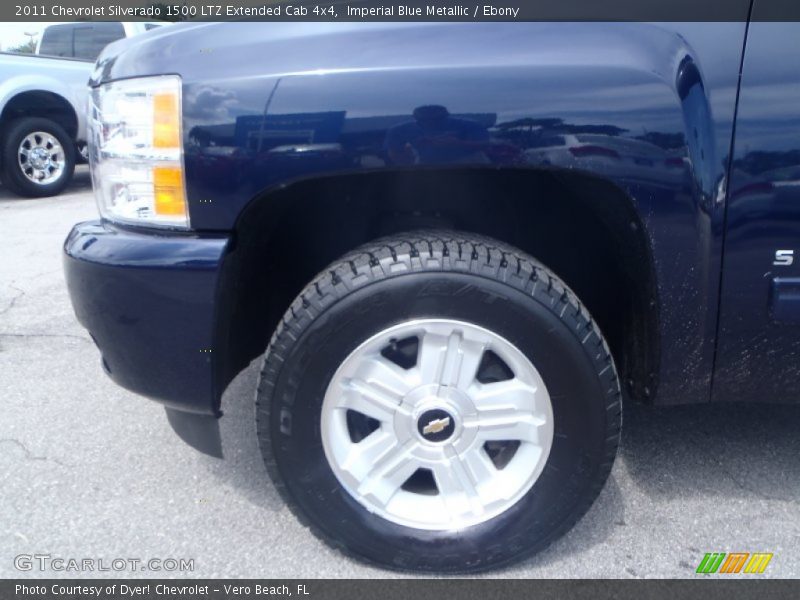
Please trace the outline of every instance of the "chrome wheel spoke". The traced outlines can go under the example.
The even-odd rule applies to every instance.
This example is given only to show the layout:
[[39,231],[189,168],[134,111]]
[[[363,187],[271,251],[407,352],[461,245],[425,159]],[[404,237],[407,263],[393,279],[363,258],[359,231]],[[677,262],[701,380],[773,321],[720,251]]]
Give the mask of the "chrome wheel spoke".
[[461,331],[455,330],[446,335],[430,332],[426,332],[420,341],[417,366],[422,382],[462,388],[466,388],[474,380],[487,343],[466,339]]
[[394,412],[400,404],[401,399],[388,390],[373,383],[358,379],[351,379],[343,383],[341,408],[352,410],[383,422],[388,422],[393,418]]
[[385,442],[390,447],[377,460],[373,461],[371,467],[361,481],[357,488],[357,492],[363,496],[368,497],[385,506],[398,491],[405,482],[418,469],[418,464],[412,456],[413,442],[408,442],[404,445],[398,444],[395,438],[391,443]]
[[378,384],[382,387],[388,390],[393,394],[401,397],[410,391],[414,386],[414,382],[409,373],[400,367],[381,356],[377,356],[369,357],[360,362],[353,377],[374,384]]
[[464,454],[462,460],[464,466],[469,473],[472,480],[479,483],[490,483],[497,474],[497,469],[487,454],[482,446],[476,446],[470,451]]
[[535,412],[537,387],[515,378],[510,380],[477,386],[472,392],[476,403],[477,414],[465,423],[465,427],[478,429],[478,437],[486,441],[515,441],[537,443],[538,439],[537,429],[547,423],[547,417],[543,414]]
[[534,408],[537,389],[535,385],[525,383],[519,379],[515,378],[510,380],[486,384],[477,384],[471,394],[476,404],[479,409],[506,408],[515,408],[522,410]]
[[503,409],[490,411],[482,411],[477,419],[470,421],[468,426],[478,428],[477,436],[484,441],[516,441],[534,443],[538,443],[538,428],[546,423],[545,419],[529,412],[512,409]]
[[480,497],[475,483],[459,457],[451,456],[449,461],[436,466],[433,472],[441,498],[448,509],[454,516],[465,514],[479,515],[483,514],[485,509]]

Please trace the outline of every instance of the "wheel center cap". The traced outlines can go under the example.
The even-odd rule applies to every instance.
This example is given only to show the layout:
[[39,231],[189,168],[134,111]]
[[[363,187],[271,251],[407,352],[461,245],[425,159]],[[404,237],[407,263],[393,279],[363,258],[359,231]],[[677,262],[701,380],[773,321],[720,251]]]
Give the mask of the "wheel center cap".
[[427,410],[420,415],[417,421],[417,429],[422,438],[429,442],[440,443],[449,440],[453,435],[456,428],[456,424],[454,416],[449,412],[443,409],[437,408]]
[[40,148],[35,148],[37,149],[32,150],[30,156],[31,163],[33,164],[34,168],[43,168],[47,164],[49,157],[46,151]]

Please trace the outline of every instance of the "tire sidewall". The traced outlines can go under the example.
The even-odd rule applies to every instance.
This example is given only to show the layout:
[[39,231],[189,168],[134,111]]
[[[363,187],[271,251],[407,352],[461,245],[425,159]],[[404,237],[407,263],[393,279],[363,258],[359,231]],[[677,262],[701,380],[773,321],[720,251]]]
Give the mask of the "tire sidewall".
[[[509,562],[549,544],[584,511],[597,492],[592,490],[607,463],[606,440],[609,424],[603,399],[607,394],[591,353],[556,311],[563,307],[546,306],[536,298],[501,282],[471,273],[413,273],[377,281],[344,296],[310,321],[284,358],[274,384],[268,423],[259,423],[259,431],[269,427],[270,451],[292,500],[296,502],[324,533],[364,559],[401,568],[438,571],[477,570]],[[389,326],[416,318],[445,318],[465,321],[489,329],[511,342],[531,360],[546,384],[554,412],[554,439],[544,470],[528,493],[507,511],[486,522],[458,531],[426,531],[398,525],[368,512],[339,483],[329,465],[323,449],[320,426],[322,403],[328,384],[341,363],[363,341]]]
[[[76,156],[73,140],[60,125],[49,119],[34,117],[28,117],[13,121],[6,126],[3,133],[2,180],[5,185],[18,194],[30,197],[43,197],[56,195],[64,189],[71,179],[74,171]],[[35,131],[43,131],[49,133],[58,140],[63,149],[66,163],[61,176],[55,181],[46,185],[39,185],[29,180],[20,169],[18,162],[17,152],[22,141],[26,136]]]

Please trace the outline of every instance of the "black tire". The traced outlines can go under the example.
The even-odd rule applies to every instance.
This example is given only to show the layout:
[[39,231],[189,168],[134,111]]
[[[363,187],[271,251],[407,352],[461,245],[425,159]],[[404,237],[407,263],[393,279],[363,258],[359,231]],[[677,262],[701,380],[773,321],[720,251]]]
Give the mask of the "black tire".
[[[57,195],[66,187],[73,175],[76,159],[75,143],[60,125],[49,119],[36,117],[26,117],[12,121],[5,127],[2,138],[2,174],[0,178],[5,186],[18,195],[29,197],[43,197]],[[20,145],[27,135],[40,131],[50,134],[57,139],[63,151],[65,165],[59,177],[49,184],[38,184],[28,179],[20,166],[17,155]]]
[[[321,539],[358,559],[392,569],[448,573],[477,572],[506,565],[538,552],[571,528],[590,507],[606,481],[617,451],[621,424],[621,394],[614,363],[599,328],[571,290],[548,269],[519,250],[493,240],[470,234],[442,231],[402,234],[368,244],[334,263],[305,288],[286,313],[273,336],[265,356],[257,397],[257,427],[262,454],[271,477],[294,513]],[[456,532],[424,530],[401,526],[367,511],[340,484],[325,458],[320,429],[321,404],[329,381],[343,359],[367,337],[397,322],[419,317],[440,317],[468,321],[501,334],[534,362],[551,394],[555,433],[546,466],[530,490],[512,507],[490,520]]]

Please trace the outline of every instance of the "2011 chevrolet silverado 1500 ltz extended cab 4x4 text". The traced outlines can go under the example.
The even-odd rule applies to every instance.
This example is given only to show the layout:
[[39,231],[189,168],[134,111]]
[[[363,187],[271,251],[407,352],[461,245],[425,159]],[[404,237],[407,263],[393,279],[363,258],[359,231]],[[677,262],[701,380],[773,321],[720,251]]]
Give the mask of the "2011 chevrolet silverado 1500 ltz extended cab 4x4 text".
[[263,355],[254,421],[267,469],[292,510],[321,538],[362,560],[399,569],[460,573],[498,567],[538,551],[572,527],[594,501],[611,469],[619,439],[622,401],[656,403],[797,402],[800,370],[800,44],[800,24],[756,22],[723,23],[304,23],[185,24],[110,45],[99,58],[92,82],[90,161],[102,219],[76,225],[65,243],[67,282],[77,316],[96,340],[105,370],[118,384],[162,403],[178,435],[205,452],[220,455],[221,392],[246,365]]

